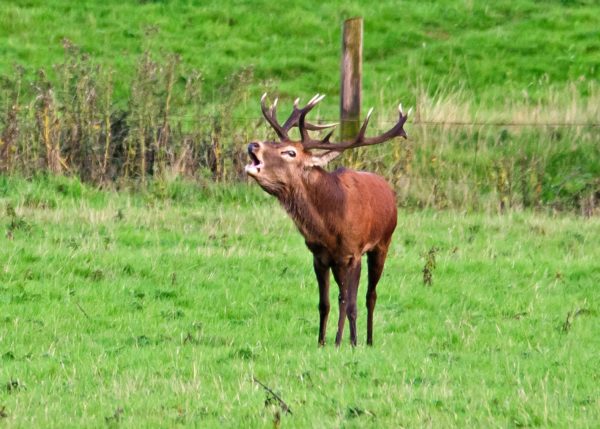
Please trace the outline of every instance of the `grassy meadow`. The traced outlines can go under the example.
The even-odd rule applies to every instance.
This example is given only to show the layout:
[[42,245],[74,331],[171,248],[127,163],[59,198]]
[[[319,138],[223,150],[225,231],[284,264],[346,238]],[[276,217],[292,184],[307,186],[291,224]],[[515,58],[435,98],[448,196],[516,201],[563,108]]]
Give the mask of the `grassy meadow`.
[[[346,339],[339,350],[332,345],[336,314],[335,287],[327,347],[317,349],[318,297],[310,255],[289,219],[273,200],[255,186],[203,186],[180,182],[136,193],[99,191],[74,179],[42,177],[29,181],[0,175],[0,427],[374,427],[595,427],[600,419],[599,339],[600,219],[525,211],[467,213],[458,211],[402,210],[382,282],[375,317],[375,347],[365,347],[365,309],[359,306],[359,346],[353,350]],[[290,407],[290,415],[253,377],[268,386]],[[433,284],[423,285],[423,268],[428,265]],[[427,254],[434,248],[435,264],[427,263]]]
[[[553,427],[594,428],[600,421],[600,245],[600,7],[596,0],[404,1],[298,1],[10,0],[0,6],[0,428],[129,427]],[[338,116],[340,32],[344,18],[364,16],[363,110],[375,105],[371,134],[389,129],[399,100],[416,111],[405,127],[411,139],[356,151],[340,161],[349,167],[379,172],[392,184],[399,198],[399,223],[378,292],[373,348],[366,348],[365,304],[359,305],[359,344],[333,347],[338,297],[334,285],[327,347],[317,348],[318,294],[310,254],[290,220],[274,200],[244,178],[248,141],[274,137],[260,116],[259,97],[265,91],[280,97],[280,120],[289,111],[293,98],[309,99],[315,92],[329,95],[311,115],[311,122],[335,120]],[[360,294],[367,292],[365,268]]]

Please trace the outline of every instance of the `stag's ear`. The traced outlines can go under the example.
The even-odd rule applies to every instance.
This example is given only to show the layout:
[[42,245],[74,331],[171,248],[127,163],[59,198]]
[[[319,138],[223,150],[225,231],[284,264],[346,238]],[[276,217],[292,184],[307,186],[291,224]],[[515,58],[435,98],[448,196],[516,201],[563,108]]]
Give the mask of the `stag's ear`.
[[321,154],[312,154],[310,158],[306,164],[310,166],[324,166],[334,159],[338,157],[343,152],[331,150]]

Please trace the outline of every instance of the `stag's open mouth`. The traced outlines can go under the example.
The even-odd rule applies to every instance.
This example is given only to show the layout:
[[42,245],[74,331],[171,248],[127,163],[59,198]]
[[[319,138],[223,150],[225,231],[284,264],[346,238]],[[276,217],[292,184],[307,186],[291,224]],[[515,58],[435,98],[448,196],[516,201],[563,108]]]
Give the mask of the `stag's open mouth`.
[[250,175],[254,176],[260,173],[260,171],[263,166],[263,164],[255,153],[250,149],[248,151],[251,161],[252,162],[245,166],[245,170],[248,175]]

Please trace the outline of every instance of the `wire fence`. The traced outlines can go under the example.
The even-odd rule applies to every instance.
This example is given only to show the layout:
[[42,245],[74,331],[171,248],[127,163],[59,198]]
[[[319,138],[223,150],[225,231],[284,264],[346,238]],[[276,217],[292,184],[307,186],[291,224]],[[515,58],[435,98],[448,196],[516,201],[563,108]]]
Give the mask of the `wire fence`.
[[[410,120],[406,124],[415,126],[450,127],[498,127],[533,128],[600,128],[600,123],[590,122],[541,122],[533,121],[529,122],[493,121],[443,121],[422,119]],[[194,122],[198,120],[214,121],[222,118],[219,115],[203,114],[196,115],[192,114],[170,114],[167,118],[177,120],[182,120],[186,122]],[[260,116],[228,116],[227,120],[243,123],[255,123],[259,125],[264,124],[264,117]],[[329,124],[334,123],[339,125],[340,118],[326,118],[313,119],[312,122],[318,124]],[[398,121],[383,119],[372,121],[379,124],[394,124]]]

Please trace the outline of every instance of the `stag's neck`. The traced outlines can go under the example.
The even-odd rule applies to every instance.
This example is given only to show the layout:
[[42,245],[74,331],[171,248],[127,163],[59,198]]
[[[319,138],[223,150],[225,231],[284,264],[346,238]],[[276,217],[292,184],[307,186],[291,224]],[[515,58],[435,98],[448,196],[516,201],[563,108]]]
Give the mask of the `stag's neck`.
[[286,189],[277,197],[300,231],[307,241],[318,241],[335,233],[335,226],[331,221],[340,217],[339,211],[343,210],[344,202],[344,195],[338,179],[335,173],[329,173],[318,167],[309,170],[299,179],[299,183]]

